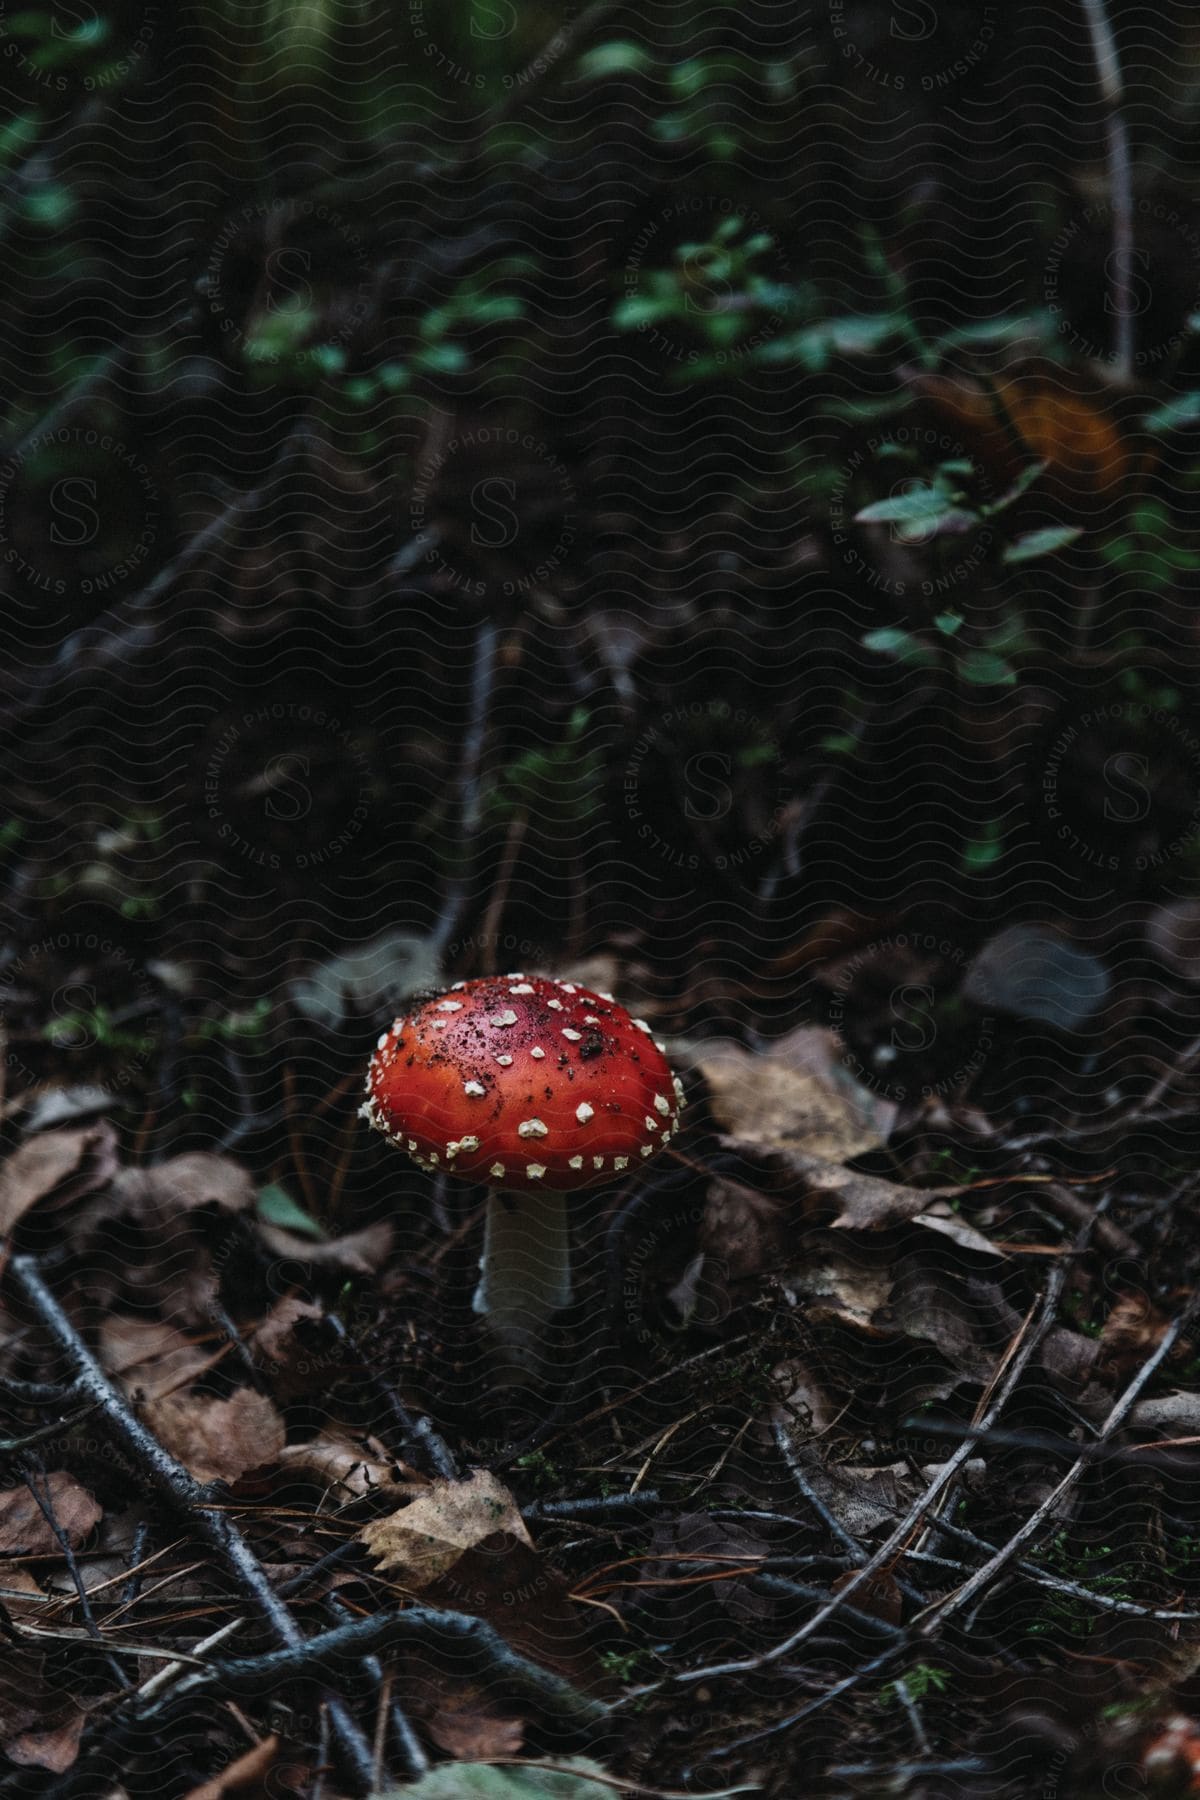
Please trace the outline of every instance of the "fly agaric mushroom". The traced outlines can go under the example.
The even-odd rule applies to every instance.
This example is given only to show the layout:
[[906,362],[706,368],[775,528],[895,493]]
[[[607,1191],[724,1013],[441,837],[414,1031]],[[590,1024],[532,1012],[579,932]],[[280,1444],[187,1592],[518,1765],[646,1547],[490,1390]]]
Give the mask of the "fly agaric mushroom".
[[567,1196],[638,1168],[669,1142],[677,1126],[684,1093],[645,1021],[633,1019],[612,997],[569,982],[517,974],[458,982],[448,992],[423,1003],[381,1035],[369,1067],[362,1115],[424,1169],[489,1184],[484,1247],[473,1305],[516,1364],[527,1367],[537,1362],[549,1318],[572,1301]]

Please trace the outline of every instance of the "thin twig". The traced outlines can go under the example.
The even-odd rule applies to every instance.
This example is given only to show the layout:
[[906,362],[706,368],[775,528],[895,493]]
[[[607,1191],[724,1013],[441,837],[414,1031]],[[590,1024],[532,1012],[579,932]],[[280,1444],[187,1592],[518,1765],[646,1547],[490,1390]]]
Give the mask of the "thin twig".
[[1111,260],[1111,304],[1114,317],[1114,371],[1123,385],[1132,382],[1135,363],[1135,321],[1137,306],[1133,285],[1133,262],[1135,245],[1131,163],[1128,132],[1123,112],[1124,88],[1119,56],[1104,0],[1081,0],[1092,46],[1101,96],[1105,109],[1110,195],[1113,214],[1113,244]]
[[[36,1314],[40,1324],[75,1369],[78,1390],[94,1403],[111,1438],[130,1455],[136,1468],[169,1506],[205,1541],[290,1654],[302,1650],[306,1642],[298,1625],[270,1586],[263,1570],[234,1523],[222,1512],[209,1504],[204,1488],[159,1443],[118,1394],[45,1283],[35,1257],[25,1254],[12,1257],[8,1271]],[[359,1792],[369,1792],[372,1780],[371,1748],[343,1701],[330,1700],[330,1720],[346,1773]]]
[[[1058,1512],[1063,1501],[1089,1465],[1089,1457],[1081,1454],[1048,1497],[982,1568],[957,1590],[929,1608],[912,1623],[922,1636],[929,1636],[991,1584],[1017,1556],[1020,1548],[1036,1535],[1044,1523]],[[1184,1309],[1169,1325],[1156,1348],[1110,1410],[1098,1434],[1098,1441],[1103,1441],[1123,1423],[1139,1395],[1170,1352],[1200,1305],[1200,1290],[1198,1286]]]

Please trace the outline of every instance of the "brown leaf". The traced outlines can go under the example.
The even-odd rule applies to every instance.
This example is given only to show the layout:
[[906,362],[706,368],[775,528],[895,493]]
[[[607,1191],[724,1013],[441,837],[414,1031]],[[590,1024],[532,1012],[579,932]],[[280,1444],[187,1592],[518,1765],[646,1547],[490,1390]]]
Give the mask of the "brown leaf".
[[831,1060],[828,1077],[775,1056],[754,1055],[734,1045],[726,1045],[706,1054],[696,1064],[708,1085],[712,1114],[723,1130],[764,1147],[792,1149],[835,1162],[878,1148],[883,1140],[878,1125],[848,1078],[839,1082]]
[[116,1167],[116,1139],[111,1127],[104,1122],[78,1130],[48,1131],[26,1141],[0,1167],[0,1234],[10,1234],[24,1214],[52,1194],[61,1206],[111,1179]]
[[137,1391],[152,1399],[186,1384],[211,1360],[212,1348],[199,1346],[183,1332],[161,1320],[142,1318],[120,1313],[109,1313],[101,1323],[99,1348],[101,1361],[107,1373],[129,1393]]
[[253,1206],[256,1190],[249,1170],[231,1159],[209,1152],[192,1152],[175,1157],[150,1172],[169,1194],[176,1208],[189,1210],[212,1205],[226,1212],[239,1212]]
[[21,1766],[38,1768],[59,1774],[71,1767],[77,1759],[87,1714],[73,1706],[59,1723],[36,1730],[26,1730],[6,1742],[3,1748],[9,1759]]
[[359,1537],[383,1570],[402,1570],[405,1585],[418,1592],[453,1569],[466,1552],[502,1532],[528,1545],[532,1543],[511,1493],[487,1470],[477,1470],[465,1481],[438,1480],[406,1507],[362,1526]]
[[52,1702],[44,1677],[44,1653],[21,1644],[6,1644],[0,1663],[0,1743],[28,1729],[45,1715]]
[[353,1233],[318,1243],[282,1228],[259,1222],[258,1233],[263,1243],[274,1256],[317,1266],[330,1267],[352,1273],[376,1276],[389,1255],[394,1235],[393,1226],[382,1220]]
[[496,1702],[460,1677],[436,1683],[441,1690],[433,1702],[433,1709],[424,1720],[425,1728],[435,1744],[459,1762],[484,1762],[521,1755],[526,1726],[522,1719],[495,1710]]
[[179,1459],[198,1481],[234,1480],[248,1471],[277,1459],[286,1442],[283,1422],[269,1399],[250,1388],[240,1388],[224,1400],[190,1392],[150,1401],[144,1408],[144,1420],[167,1450]]
[[[0,1491],[0,1556],[35,1555],[61,1555],[61,1549],[54,1532],[28,1488],[22,1486]],[[64,1471],[54,1471],[45,1478],[39,1478],[39,1489],[72,1548],[77,1548],[96,1526],[102,1516],[102,1509],[90,1493]]]
[[[377,1440],[358,1441],[329,1430],[306,1442],[286,1446],[276,1459],[284,1470],[304,1475],[335,1491],[338,1498],[360,1497],[386,1487],[405,1492],[395,1478],[396,1461]],[[405,1469],[406,1478],[418,1479]]]
[[723,1146],[762,1168],[776,1183],[782,1177],[801,1190],[810,1213],[832,1215],[820,1221],[844,1230],[876,1230],[906,1222],[931,1209],[936,1202],[957,1197],[964,1191],[958,1185],[918,1189],[857,1172],[795,1148],[772,1147],[765,1150],[754,1140],[724,1136],[720,1141]]
[[185,1800],[226,1800],[227,1796],[244,1794],[254,1791],[267,1792],[266,1788],[260,1789],[260,1778],[268,1773],[275,1763],[279,1748],[279,1737],[272,1734],[251,1748],[211,1779],[188,1791]]

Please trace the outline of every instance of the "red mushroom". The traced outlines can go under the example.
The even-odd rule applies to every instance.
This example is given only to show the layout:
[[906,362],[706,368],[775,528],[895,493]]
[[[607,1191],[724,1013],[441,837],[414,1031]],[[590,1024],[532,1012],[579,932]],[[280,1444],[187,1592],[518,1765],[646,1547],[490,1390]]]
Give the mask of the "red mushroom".
[[668,1143],[678,1124],[683,1090],[648,1028],[608,996],[572,983],[515,974],[456,983],[448,992],[423,1003],[381,1035],[369,1067],[363,1116],[425,1169],[489,1184],[485,1241],[474,1305],[516,1362],[528,1367],[543,1352],[546,1322],[572,1300],[567,1196],[638,1168]]

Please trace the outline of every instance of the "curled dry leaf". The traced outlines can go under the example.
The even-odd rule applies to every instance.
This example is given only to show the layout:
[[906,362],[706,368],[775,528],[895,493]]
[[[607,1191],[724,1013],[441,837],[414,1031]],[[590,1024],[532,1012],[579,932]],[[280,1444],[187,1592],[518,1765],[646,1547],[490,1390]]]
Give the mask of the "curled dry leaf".
[[52,1197],[57,1210],[107,1183],[116,1171],[116,1137],[108,1123],[100,1123],[83,1129],[47,1131],[22,1143],[0,1167],[0,1234],[8,1235],[34,1206]]
[[[384,1488],[398,1489],[397,1472],[399,1466],[376,1439],[355,1440],[332,1431],[327,1431],[308,1441],[287,1446],[277,1458],[282,1469],[307,1477],[331,1490],[337,1499],[357,1498]],[[401,1473],[406,1479],[412,1477],[412,1472],[402,1468]]]
[[[23,1486],[0,1491],[0,1556],[37,1555],[61,1555],[60,1544],[32,1493]],[[54,1471],[45,1478],[39,1478],[39,1491],[72,1548],[77,1548],[102,1518],[102,1510],[94,1498],[70,1475],[63,1471]]]
[[513,1497],[491,1472],[479,1469],[467,1480],[459,1482],[438,1480],[406,1507],[363,1526],[358,1536],[383,1570],[401,1571],[406,1586],[419,1591],[448,1573],[465,1553],[500,1533],[531,1547],[531,1541]]
[[146,1422],[162,1444],[202,1483],[217,1479],[232,1481],[252,1469],[277,1460],[285,1445],[284,1423],[269,1399],[249,1388],[240,1388],[224,1400],[192,1393],[173,1394],[147,1403],[142,1412]]
[[392,1226],[383,1220],[356,1232],[318,1243],[282,1228],[259,1222],[258,1233],[261,1241],[273,1255],[306,1264],[337,1269],[353,1274],[377,1276],[390,1251],[394,1235]]

